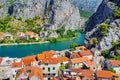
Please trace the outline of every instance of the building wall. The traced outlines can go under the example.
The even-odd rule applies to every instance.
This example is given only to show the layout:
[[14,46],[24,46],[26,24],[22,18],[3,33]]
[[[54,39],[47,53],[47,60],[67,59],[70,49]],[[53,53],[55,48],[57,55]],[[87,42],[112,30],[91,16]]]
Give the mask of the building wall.
[[75,64],[72,64],[72,68],[81,68],[83,65],[83,63],[79,63]]
[[106,78],[98,78],[98,80],[112,80],[112,78],[104,79]]
[[119,76],[120,74],[120,66],[118,67],[114,67],[114,69]]
[[88,59],[92,59],[93,57],[93,55],[89,55],[85,56],[82,57],[88,57]]

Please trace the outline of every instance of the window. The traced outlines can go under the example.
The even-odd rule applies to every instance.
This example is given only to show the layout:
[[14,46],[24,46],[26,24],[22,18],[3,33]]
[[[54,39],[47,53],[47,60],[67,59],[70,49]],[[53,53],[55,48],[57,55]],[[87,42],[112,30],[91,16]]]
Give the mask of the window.
[[47,79],[50,80],[50,78]]
[[44,66],[43,69],[44,70],[45,70]]
[[48,69],[48,72],[50,72],[50,66]]
[[53,67],[53,70],[55,70],[55,67]]

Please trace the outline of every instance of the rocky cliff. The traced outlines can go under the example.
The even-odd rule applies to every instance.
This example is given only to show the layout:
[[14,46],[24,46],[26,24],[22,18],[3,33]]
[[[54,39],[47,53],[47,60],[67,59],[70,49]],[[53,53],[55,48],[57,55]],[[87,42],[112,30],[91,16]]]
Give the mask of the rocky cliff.
[[0,17],[2,18],[9,15],[15,18],[22,18],[24,19],[33,18],[37,16],[43,15],[43,20],[44,20],[46,24],[51,24],[55,26],[57,28],[61,26],[63,26],[67,29],[75,29],[79,27],[80,25],[80,20],[81,20],[80,18],[79,9],[74,6],[69,0],[0,0]]
[[71,1],[75,6],[79,7],[79,9],[87,11],[92,13],[96,12],[96,11],[98,7],[102,1],[103,0],[71,0]]
[[[88,22],[85,30],[87,31],[85,43],[87,47],[92,48],[94,50],[93,48],[100,50],[107,50],[111,49],[113,41],[115,43],[117,43],[120,39],[120,18],[118,17],[116,18],[113,14],[114,11],[120,8],[119,6],[120,0],[103,0],[103,1],[99,7],[96,13],[92,15]],[[105,31],[106,35],[103,36],[101,32],[100,25],[101,24],[103,23],[109,26],[108,27],[108,28],[106,32]],[[91,44],[91,39],[93,39],[93,38],[99,41],[97,42],[96,40],[96,45],[92,46],[91,46],[90,42]],[[120,15],[119,12],[118,14]]]

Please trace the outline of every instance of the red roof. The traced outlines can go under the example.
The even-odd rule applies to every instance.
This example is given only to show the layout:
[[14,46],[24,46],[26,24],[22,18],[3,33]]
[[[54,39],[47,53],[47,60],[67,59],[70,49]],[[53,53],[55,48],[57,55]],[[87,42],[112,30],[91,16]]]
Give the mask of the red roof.
[[88,58],[87,57],[83,57],[81,58],[77,58],[71,59],[72,64],[81,63],[88,61]]
[[[20,75],[25,74],[25,73],[28,73],[28,76],[30,78],[34,76],[40,79],[40,80],[43,80],[43,74],[42,74],[42,69],[38,67],[36,67],[34,66],[34,67],[32,66],[31,68],[30,66],[25,67],[21,69],[17,72],[15,80],[17,80],[18,77],[20,77]],[[22,79],[22,77],[21,77],[22,80],[24,80],[24,79]],[[25,78],[26,79],[26,78]],[[28,79],[27,80],[28,80]]]
[[109,60],[112,64],[115,68],[116,67],[120,66],[120,60]]
[[36,61],[36,56],[26,56],[28,57],[23,57],[22,60],[23,64],[27,65],[32,63],[32,62]]
[[58,62],[57,58],[46,58],[42,60],[41,63],[42,64],[48,63],[49,64],[57,64]]
[[89,50],[83,50],[85,51],[80,51],[80,53],[78,53],[82,56],[92,55],[92,52]]
[[49,51],[48,51],[41,53],[44,54],[46,58],[50,58],[54,56],[52,55],[58,54],[53,50]]
[[3,59],[1,57],[0,60],[0,64],[1,64]]
[[69,61],[69,58],[65,57],[62,57],[58,58],[58,60],[59,64],[61,62]]
[[89,61],[84,62],[87,64],[87,66],[91,67],[95,64],[93,62],[89,60]]
[[112,78],[113,76],[112,72],[103,70],[98,70],[96,73],[99,78]]
[[77,53],[73,53],[74,58],[79,58],[81,56]]
[[12,68],[21,68],[22,66],[22,62],[16,62],[12,63]]

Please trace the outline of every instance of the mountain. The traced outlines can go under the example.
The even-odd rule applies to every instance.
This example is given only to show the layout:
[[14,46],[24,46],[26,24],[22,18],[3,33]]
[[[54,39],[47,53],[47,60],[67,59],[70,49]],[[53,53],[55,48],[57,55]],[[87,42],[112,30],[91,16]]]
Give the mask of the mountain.
[[96,11],[98,7],[102,1],[103,0],[71,0],[71,1],[75,6],[79,7],[80,11],[81,10],[87,11],[92,13],[96,12]]
[[40,16],[42,16],[42,19],[41,19],[44,23],[45,24],[50,24],[54,25],[54,26],[56,29],[64,26],[66,30],[67,29],[78,29],[76,28],[80,27],[81,23],[80,24],[81,19],[80,18],[79,9],[72,4],[71,3],[69,0],[0,0],[0,17],[3,18],[7,16],[10,16],[16,19],[22,19],[24,22],[26,19],[30,19]]
[[96,49],[101,50],[99,51],[104,50],[109,50],[116,44],[120,44],[119,42],[120,40],[120,0],[103,0],[102,2],[95,13],[91,16],[87,23],[85,30],[87,32],[86,36],[85,45],[89,48],[94,49],[92,50]]

